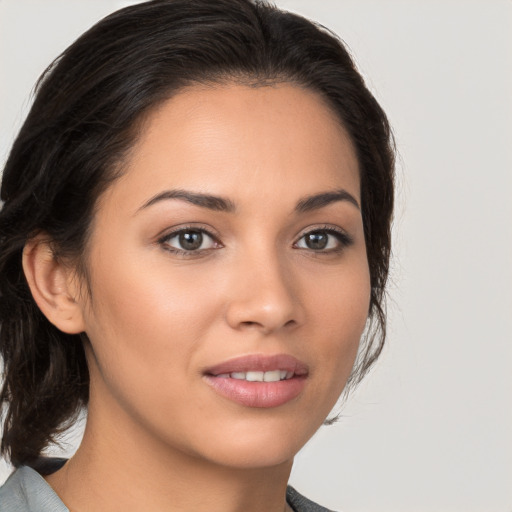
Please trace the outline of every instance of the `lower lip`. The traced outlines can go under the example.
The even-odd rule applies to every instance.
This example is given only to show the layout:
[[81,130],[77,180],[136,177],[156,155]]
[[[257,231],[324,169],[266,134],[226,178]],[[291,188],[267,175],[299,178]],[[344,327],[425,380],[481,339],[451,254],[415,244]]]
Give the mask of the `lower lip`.
[[247,407],[260,408],[268,408],[277,407],[285,404],[296,398],[301,392],[305,386],[306,376],[293,377],[290,379],[273,382],[255,382],[223,377],[217,377],[210,375],[206,375],[205,378],[208,384],[218,393],[222,396]]

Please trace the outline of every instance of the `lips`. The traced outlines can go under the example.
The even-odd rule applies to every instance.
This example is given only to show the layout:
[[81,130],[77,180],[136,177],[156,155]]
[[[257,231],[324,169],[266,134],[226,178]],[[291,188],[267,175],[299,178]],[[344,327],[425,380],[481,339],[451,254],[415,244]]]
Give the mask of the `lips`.
[[204,373],[204,379],[214,390],[223,397],[247,407],[265,408],[276,407],[286,404],[298,396],[304,388],[309,371],[307,365],[292,356],[284,354],[269,356],[256,354],[237,358],[226,361],[207,369]]

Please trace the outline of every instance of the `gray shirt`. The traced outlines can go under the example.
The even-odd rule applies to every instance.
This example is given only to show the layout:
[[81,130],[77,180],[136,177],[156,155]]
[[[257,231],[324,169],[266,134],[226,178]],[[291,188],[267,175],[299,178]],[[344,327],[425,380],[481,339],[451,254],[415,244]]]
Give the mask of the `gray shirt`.
[[[0,489],[0,512],[69,512],[69,510],[60,499],[55,492],[47,483],[43,477],[35,470],[26,466],[22,466],[11,475]],[[287,489],[287,501],[295,512],[332,512],[327,509],[318,505],[299,494],[296,490],[289,486]],[[56,464],[62,465],[64,461],[60,461]]]

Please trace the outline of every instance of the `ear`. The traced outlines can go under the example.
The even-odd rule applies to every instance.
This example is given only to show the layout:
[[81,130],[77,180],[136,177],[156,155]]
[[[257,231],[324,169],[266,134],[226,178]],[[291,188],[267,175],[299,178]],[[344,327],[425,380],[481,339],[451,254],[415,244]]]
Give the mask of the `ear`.
[[38,235],[26,242],[23,252],[22,262],[25,275],[33,297],[38,306],[47,319],[60,330],[69,334],[77,334],[85,330],[82,307],[77,300],[80,291],[78,281],[72,269],[67,266],[56,257],[49,240],[42,235]]

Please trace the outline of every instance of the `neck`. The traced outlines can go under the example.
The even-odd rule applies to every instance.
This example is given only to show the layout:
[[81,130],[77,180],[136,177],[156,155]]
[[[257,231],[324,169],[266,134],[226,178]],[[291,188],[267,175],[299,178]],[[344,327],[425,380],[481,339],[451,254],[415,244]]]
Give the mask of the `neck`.
[[69,509],[75,512],[108,510],[112,512],[135,510],[150,510],[154,512],[181,512],[193,510],[197,512],[254,512],[264,510],[270,512],[281,512],[288,510],[285,499],[287,483],[293,460],[271,467],[226,467],[169,447],[167,443],[157,440],[137,424],[121,421],[119,414],[110,415],[110,421],[99,421],[106,415],[96,413],[94,406],[91,402],[84,438],[76,454],[61,470],[47,477],[47,481],[55,490]]

